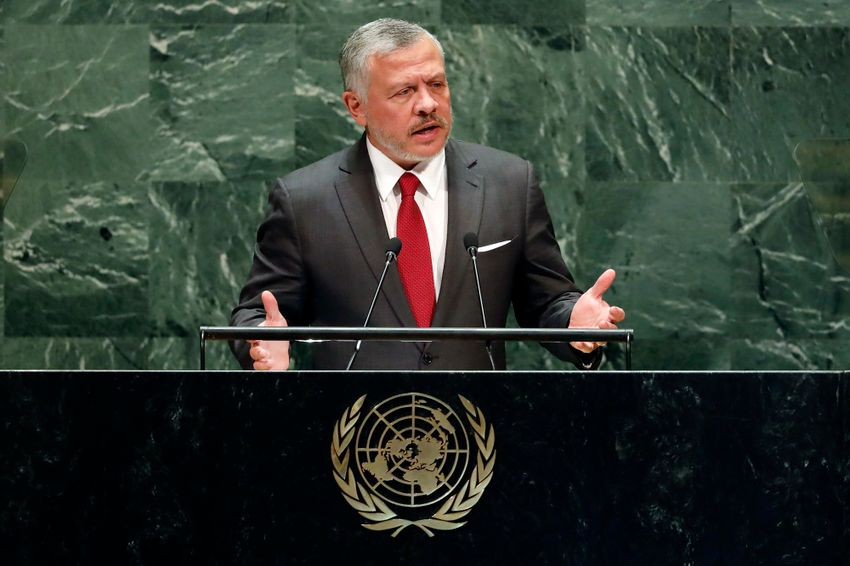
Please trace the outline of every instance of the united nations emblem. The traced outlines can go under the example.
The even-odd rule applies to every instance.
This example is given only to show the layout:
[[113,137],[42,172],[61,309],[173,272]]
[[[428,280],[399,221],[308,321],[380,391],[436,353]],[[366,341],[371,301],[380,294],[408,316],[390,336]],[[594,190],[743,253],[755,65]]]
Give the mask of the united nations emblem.
[[465,410],[465,418],[473,432],[473,446],[463,421],[447,403],[426,394],[412,392],[391,397],[377,404],[360,420],[366,396],[361,397],[345,411],[334,427],[331,451],[334,477],[346,501],[368,522],[363,524],[365,528],[377,531],[392,530],[393,537],[409,526],[418,527],[429,536],[434,536],[434,530],[453,530],[466,524],[465,518],[479,500],[492,478],[496,455],[493,426],[488,426],[483,413],[463,396],[458,397]]

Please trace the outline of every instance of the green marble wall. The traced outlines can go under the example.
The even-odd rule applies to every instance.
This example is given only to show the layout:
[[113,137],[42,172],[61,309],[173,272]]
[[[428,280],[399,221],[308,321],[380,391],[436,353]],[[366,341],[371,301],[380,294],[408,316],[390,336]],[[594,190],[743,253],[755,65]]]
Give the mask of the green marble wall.
[[[529,157],[538,168],[565,256],[581,284],[587,285],[608,265],[620,272],[609,298],[629,311],[628,325],[636,330],[635,366],[652,369],[842,368],[848,365],[850,277],[840,266],[792,152],[798,141],[850,137],[850,3],[843,0],[545,0],[529,3],[504,0],[303,1],[0,0],[0,125],[4,137],[25,141],[30,150],[29,164],[3,211],[0,311],[0,366],[8,368],[197,368],[197,326],[225,324],[248,268],[255,229],[264,212],[266,185],[273,178],[355,141],[360,133],[341,107],[336,55],[342,39],[359,24],[384,15],[414,19],[432,28],[445,43],[459,138],[495,146]],[[562,367],[535,346],[518,345],[511,351],[514,368]],[[210,344],[210,367],[235,367],[224,344]],[[607,368],[622,368],[623,352],[613,346]]]

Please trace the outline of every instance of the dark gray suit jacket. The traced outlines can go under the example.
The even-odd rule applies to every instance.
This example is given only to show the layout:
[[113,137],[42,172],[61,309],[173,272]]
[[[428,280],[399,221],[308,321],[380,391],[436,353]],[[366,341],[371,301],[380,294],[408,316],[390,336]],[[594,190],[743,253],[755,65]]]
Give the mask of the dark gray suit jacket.
[[[272,290],[289,325],[361,327],[383,267],[388,237],[364,137],[357,144],[278,180],[269,196],[271,210],[258,231],[252,270],[232,316],[232,325],[247,326],[260,324],[265,316],[260,297],[262,290]],[[504,327],[511,301],[521,326],[563,328],[568,324],[572,306],[581,293],[563,261],[541,191],[530,164],[516,156],[484,146],[451,140],[446,145],[448,193],[448,225],[444,272],[432,327],[481,327],[481,319],[471,261],[463,245],[463,236],[470,232],[478,234],[480,246],[507,240],[511,243],[479,255],[479,266],[488,326]],[[364,341],[355,369],[490,369],[483,344],[468,342],[401,343]],[[394,264],[388,273],[369,326],[416,326]],[[344,368],[353,349],[351,342],[315,344],[312,357],[316,368]],[[564,344],[550,349],[563,358],[584,365],[598,361],[598,353],[586,356]],[[230,344],[243,367],[252,367],[246,342]],[[494,345],[497,367],[504,367],[504,346]]]

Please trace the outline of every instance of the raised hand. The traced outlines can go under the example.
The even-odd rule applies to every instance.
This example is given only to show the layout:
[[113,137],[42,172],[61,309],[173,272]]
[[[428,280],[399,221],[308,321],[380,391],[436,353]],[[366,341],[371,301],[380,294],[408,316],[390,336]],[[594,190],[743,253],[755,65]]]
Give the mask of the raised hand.
[[[289,341],[249,340],[250,348],[250,357],[254,360],[253,365],[254,370],[287,370],[290,364],[289,347]],[[263,291],[261,297],[266,314],[266,318],[259,326],[266,326],[283,327],[287,326],[287,322],[280,312],[274,295],[268,291]]]
[[[623,321],[625,317],[624,310],[616,306],[611,306],[603,299],[603,295],[610,287],[616,277],[615,270],[609,269],[602,273],[593,286],[580,297],[573,308],[568,328],[617,329],[616,323]],[[571,346],[587,354],[606,343],[603,342],[570,342]]]

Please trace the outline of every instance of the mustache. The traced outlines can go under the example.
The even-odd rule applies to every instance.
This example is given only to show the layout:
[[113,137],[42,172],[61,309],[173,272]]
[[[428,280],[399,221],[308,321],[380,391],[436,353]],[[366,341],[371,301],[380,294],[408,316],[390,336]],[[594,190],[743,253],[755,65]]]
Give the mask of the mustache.
[[408,134],[411,135],[424,127],[431,126],[437,126],[446,129],[448,128],[448,121],[436,114],[431,114],[420,119],[418,123],[409,128]]

